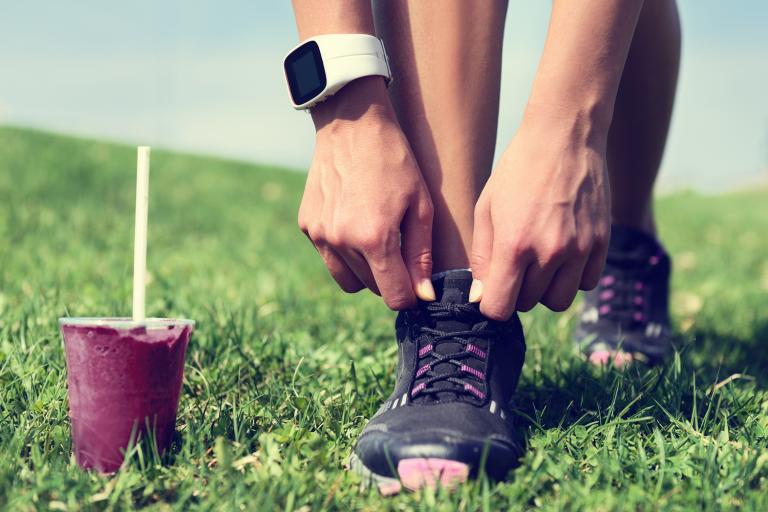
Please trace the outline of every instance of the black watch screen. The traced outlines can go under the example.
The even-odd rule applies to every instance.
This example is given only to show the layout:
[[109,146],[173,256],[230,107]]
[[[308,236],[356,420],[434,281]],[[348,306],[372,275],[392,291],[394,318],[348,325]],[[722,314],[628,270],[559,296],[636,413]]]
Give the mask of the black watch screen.
[[326,76],[318,44],[314,41],[309,41],[289,53],[284,62],[284,68],[291,96],[294,104],[301,105],[313,99],[325,89],[327,82]]

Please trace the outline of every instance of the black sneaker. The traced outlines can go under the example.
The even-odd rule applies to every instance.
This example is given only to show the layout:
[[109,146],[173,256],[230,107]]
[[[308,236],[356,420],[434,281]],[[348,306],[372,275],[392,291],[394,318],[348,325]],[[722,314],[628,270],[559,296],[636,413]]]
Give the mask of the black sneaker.
[[613,224],[606,265],[598,286],[593,290],[584,294],[584,301],[579,324],[575,333],[575,341],[591,363],[606,364],[612,360],[617,367],[636,360],[652,364],[662,360],[672,347],[672,339],[668,309],[671,260],[659,242],[653,237],[639,230]]
[[433,282],[439,301],[420,304],[417,309],[399,313],[396,322],[396,333],[399,346],[399,357],[395,390],[374,415],[361,434],[350,460],[350,468],[363,476],[364,484],[376,484],[383,494],[397,493],[403,486],[412,490],[439,484],[450,488],[483,471],[493,479],[503,479],[516,464],[522,451],[513,437],[513,421],[510,413],[511,401],[524,362],[525,344],[521,325],[516,315],[506,322],[491,321],[480,314],[478,304],[467,303],[472,277],[470,271],[452,271]]

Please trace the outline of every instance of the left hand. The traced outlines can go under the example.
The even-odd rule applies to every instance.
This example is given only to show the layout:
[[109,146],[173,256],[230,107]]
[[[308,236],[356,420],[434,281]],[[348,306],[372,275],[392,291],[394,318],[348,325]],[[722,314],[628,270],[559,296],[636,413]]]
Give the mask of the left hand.
[[469,301],[480,302],[481,312],[491,319],[507,320],[515,310],[528,311],[540,302],[556,312],[569,308],[579,289],[588,290],[596,286],[604,265],[610,233],[610,202],[605,153],[606,134],[595,135],[592,128],[572,119],[540,117],[526,119],[491,175],[476,205],[471,267],[474,279]]

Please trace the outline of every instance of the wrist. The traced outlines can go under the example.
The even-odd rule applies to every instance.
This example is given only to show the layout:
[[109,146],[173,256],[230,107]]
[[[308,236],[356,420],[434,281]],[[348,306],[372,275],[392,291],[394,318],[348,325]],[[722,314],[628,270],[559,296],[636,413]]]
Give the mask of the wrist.
[[331,97],[311,108],[310,112],[318,135],[321,131],[363,119],[372,122],[389,122],[395,119],[394,111],[387,92],[384,78],[377,76],[368,76],[353,80]]
[[607,139],[612,117],[612,107],[608,108],[598,99],[589,99],[576,102],[571,101],[543,100],[530,98],[526,106],[520,126],[520,131],[529,131],[538,132],[550,138],[560,139],[570,144],[579,144],[593,147],[604,150],[607,143]]

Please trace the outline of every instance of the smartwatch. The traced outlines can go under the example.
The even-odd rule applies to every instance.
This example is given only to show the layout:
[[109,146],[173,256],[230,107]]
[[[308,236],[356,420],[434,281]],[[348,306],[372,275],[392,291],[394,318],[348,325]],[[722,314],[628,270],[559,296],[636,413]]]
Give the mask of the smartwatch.
[[298,110],[307,109],[326,99],[334,94],[348,83],[358,78],[369,76],[382,76],[388,85],[392,79],[388,61],[382,41],[374,36],[366,34],[328,34],[313,37],[303,42],[288,53],[284,60],[284,71],[290,98],[294,108]]

